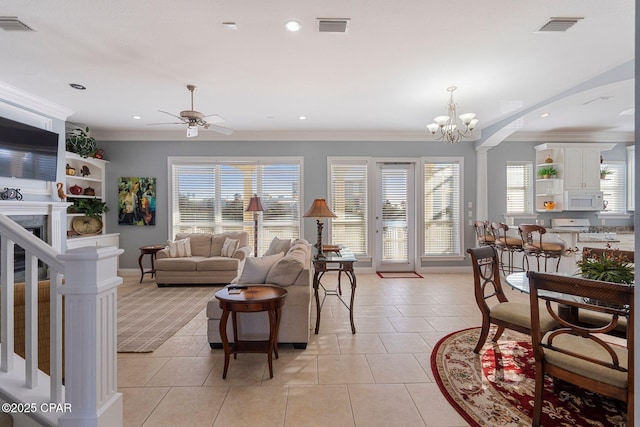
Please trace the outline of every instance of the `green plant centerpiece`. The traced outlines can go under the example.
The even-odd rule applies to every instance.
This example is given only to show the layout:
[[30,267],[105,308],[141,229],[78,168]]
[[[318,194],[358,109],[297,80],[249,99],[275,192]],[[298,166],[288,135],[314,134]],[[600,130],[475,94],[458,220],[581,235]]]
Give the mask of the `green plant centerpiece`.
[[76,128],[69,133],[66,142],[66,150],[77,154],[85,158],[91,156],[93,156],[97,149],[97,144],[95,139],[89,135],[89,129],[87,126],[86,129]]
[[583,277],[589,279],[616,283],[625,284],[634,284],[634,265],[616,249],[607,249],[602,255],[588,253],[576,262],[579,269],[579,273]]
[[546,166],[548,167],[543,167],[538,170],[537,175],[542,178],[547,179],[557,174],[557,172],[555,168],[551,166]]
[[600,171],[600,178],[602,179],[606,179],[607,175],[609,175],[613,174],[613,171],[607,168],[602,168]]
[[109,209],[106,203],[96,198],[82,198],[73,200],[73,205],[68,208],[69,213],[81,213],[88,217],[95,218],[100,218],[103,213],[108,212]]

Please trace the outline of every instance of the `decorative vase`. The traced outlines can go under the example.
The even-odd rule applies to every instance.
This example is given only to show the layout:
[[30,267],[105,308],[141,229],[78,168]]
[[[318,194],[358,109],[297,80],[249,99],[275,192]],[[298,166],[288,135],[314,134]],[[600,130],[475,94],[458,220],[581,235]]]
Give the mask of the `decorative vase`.
[[550,155],[548,155],[544,162],[547,163],[553,163],[553,160]]
[[83,190],[82,187],[81,187],[77,185],[72,185],[74,186],[69,187],[69,192],[74,195],[79,195],[81,194]]
[[555,202],[553,201],[545,201],[544,204],[545,209],[547,210],[551,210],[555,209]]

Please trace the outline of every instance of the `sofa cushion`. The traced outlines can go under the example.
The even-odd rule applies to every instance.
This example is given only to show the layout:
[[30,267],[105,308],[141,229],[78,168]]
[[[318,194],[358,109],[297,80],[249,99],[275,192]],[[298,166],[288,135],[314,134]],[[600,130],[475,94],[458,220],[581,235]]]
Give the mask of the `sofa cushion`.
[[210,255],[211,247],[211,243],[212,235],[208,233],[176,233],[176,239],[180,239],[189,238],[191,245],[191,254],[194,256],[198,256],[207,257]]
[[241,284],[261,284],[265,283],[266,278],[272,266],[281,259],[283,258],[284,254],[282,253],[276,253],[278,254],[260,257],[250,257],[245,260],[245,264],[241,275],[237,282]]
[[273,284],[285,287],[293,285],[302,271],[304,270],[306,262],[308,258],[305,248],[300,245],[296,245],[296,248],[292,247],[290,251],[271,268],[266,278],[266,283]]
[[238,259],[234,258],[219,256],[221,257],[211,257],[205,258],[197,262],[196,269],[198,271],[222,271],[233,270],[238,271],[239,261]]
[[167,242],[169,251],[169,255],[171,258],[184,257],[189,257],[192,255],[190,245],[190,238],[185,238],[177,240],[173,241],[169,240]]
[[221,256],[224,243],[227,238],[239,240],[239,247],[248,246],[248,233],[244,232],[224,232],[226,233],[216,234],[212,236],[210,252],[207,256]]
[[285,253],[288,251],[291,246],[291,239],[279,239],[278,237],[274,237],[270,244],[268,249],[264,255],[266,256],[276,254],[280,252]]
[[155,264],[156,270],[167,271],[195,271],[198,261],[205,259],[205,257],[197,257],[193,256],[186,258],[167,258],[157,259]]
[[239,241],[238,239],[234,239],[226,238],[221,251],[221,255],[225,257],[232,257],[239,246]]

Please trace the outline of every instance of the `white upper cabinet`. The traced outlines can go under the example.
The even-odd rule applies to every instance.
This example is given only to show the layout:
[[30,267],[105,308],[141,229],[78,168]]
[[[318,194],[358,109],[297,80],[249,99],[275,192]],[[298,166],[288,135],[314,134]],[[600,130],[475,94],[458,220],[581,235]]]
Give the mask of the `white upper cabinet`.
[[572,148],[565,148],[564,181],[564,186],[565,190],[600,190],[600,148]]

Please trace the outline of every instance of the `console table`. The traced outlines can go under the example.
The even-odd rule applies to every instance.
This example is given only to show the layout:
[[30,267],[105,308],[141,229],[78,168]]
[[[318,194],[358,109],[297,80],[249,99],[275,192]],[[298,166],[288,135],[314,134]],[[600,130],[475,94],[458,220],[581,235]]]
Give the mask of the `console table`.
[[[248,286],[238,285],[239,293],[232,294],[234,286],[226,287],[215,293],[215,297],[219,300],[219,305],[223,312],[220,320],[219,329],[225,357],[225,361],[222,379],[226,378],[231,353],[236,358],[237,353],[267,353],[270,378],[273,378],[272,353],[278,359],[278,351],[277,347],[281,310],[288,292],[283,288],[273,286]],[[269,340],[257,341],[238,340],[236,312],[260,312],[267,311],[269,319]],[[230,314],[232,314],[234,341],[231,347],[227,335],[227,322]]]
[[[353,266],[357,260],[354,254],[346,247],[340,247],[339,251],[331,251],[326,257],[313,260],[314,270],[313,284],[316,307],[317,318],[316,319],[315,334],[318,334],[322,307],[327,296],[328,295],[336,296],[350,312],[350,321],[352,333],[355,334],[354,316],[353,311],[356,286],[356,278]],[[337,287],[328,290],[321,281],[326,272],[338,272],[338,282]],[[342,296],[341,287],[341,275],[343,272],[348,279],[351,286],[351,293],[349,305]],[[321,303],[319,296],[319,288],[322,288],[324,295]]]

